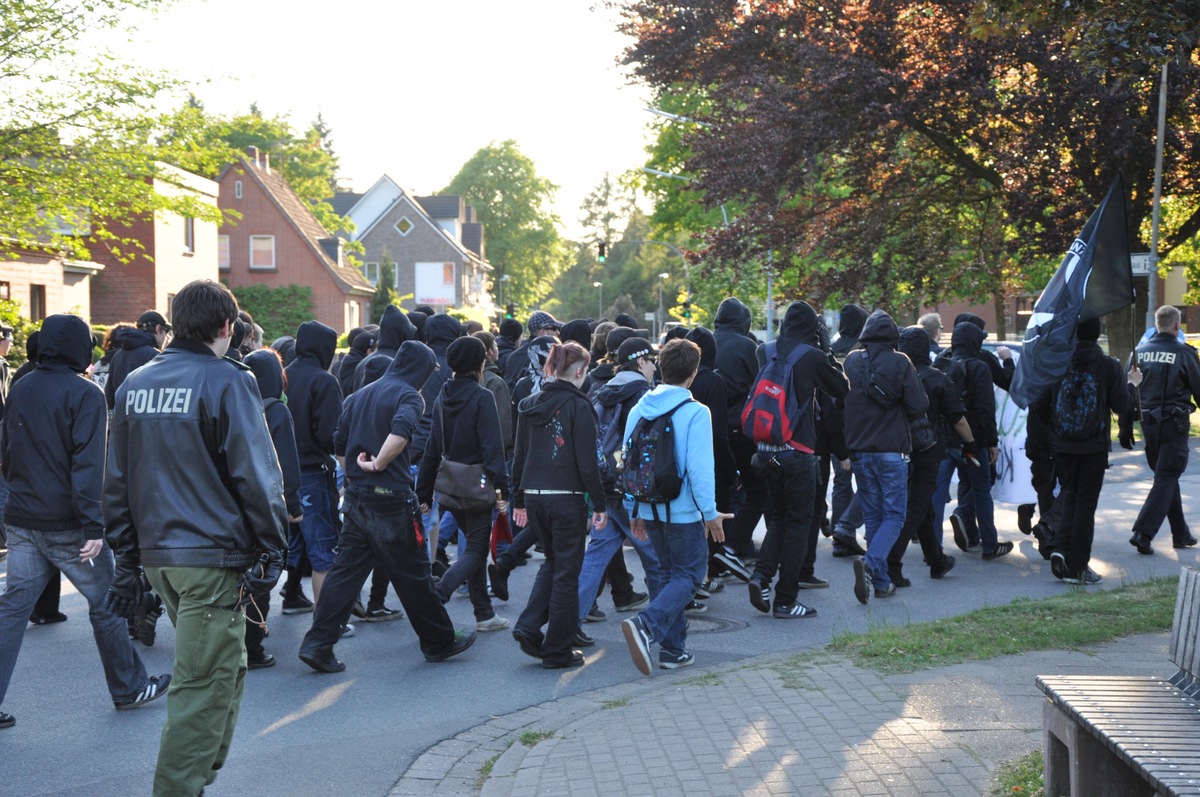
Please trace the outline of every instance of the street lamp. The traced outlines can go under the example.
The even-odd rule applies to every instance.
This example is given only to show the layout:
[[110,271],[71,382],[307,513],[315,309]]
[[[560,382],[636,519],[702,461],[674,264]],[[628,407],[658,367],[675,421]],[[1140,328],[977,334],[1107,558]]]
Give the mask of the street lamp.
[[659,304],[657,322],[656,339],[662,335],[665,317],[664,314],[663,291],[663,281],[669,277],[669,273],[664,272],[659,274]]
[[501,307],[505,306],[505,296],[507,284],[510,278],[508,274],[504,274],[499,277],[500,287],[500,299],[499,303]]
[[593,282],[593,287],[598,288],[598,310],[597,317],[598,321],[603,314],[602,305],[603,304],[602,297],[602,282],[598,281]]

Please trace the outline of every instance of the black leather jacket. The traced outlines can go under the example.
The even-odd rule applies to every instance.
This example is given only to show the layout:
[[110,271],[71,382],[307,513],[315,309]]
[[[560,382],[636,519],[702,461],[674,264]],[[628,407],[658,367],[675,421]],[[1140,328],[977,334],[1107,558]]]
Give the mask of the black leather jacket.
[[287,515],[284,502],[282,474],[265,418],[255,379],[244,365],[217,357],[203,343],[177,340],[147,365],[130,375],[118,390],[111,425],[103,498],[106,538],[119,559],[130,558],[147,566],[248,568],[262,552],[274,559],[286,554]]
[[1140,387],[1141,405],[1144,416],[1149,416],[1155,419],[1178,415],[1187,415],[1194,411],[1193,400],[1200,405],[1200,358],[1192,347],[1177,340],[1174,334],[1158,332],[1147,342],[1137,347],[1136,353],[1138,365],[1144,375]]

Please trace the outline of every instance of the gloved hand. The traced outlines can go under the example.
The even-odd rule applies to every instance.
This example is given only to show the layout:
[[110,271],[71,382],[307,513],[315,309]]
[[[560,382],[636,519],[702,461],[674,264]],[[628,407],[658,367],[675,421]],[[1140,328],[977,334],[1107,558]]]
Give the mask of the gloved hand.
[[1134,450],[1134,442],[1135,442],[1132,429],[1127,432],[1123,431],[1119,432],[1118,442],[1121,447],[1126,450]]
[[128,618],[132,618],[144,592],[142,576],[139,565],[127,558],[116,557],[114,573],[105,601],[105,608],[116,616]]
[[241,584],[239,605],[244,606],[248,605],[254,595],[270,592],[276,585],[284,568],[283,556],[276,554],[272,555],[265,553],[260,556],[259,560],[244,573]]

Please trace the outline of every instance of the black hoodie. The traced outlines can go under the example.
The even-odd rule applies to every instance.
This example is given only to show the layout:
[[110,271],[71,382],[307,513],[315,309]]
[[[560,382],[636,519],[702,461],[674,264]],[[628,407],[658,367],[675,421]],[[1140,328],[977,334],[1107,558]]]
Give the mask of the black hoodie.
[[540,392],[523,400],[519,407],[512,481],[513,506],[517,509],[526,508],[525,491],[533,489],[570,491],[590,494],[596,507],[603,505],[601,496],[605,495],[599,472],[596,419],[594,411],[585,394],[567,380],[548,382]]
[[505,450],[494,395],[471,376],[456,376],[445,382],[433,408],[431,433],[421,460],[416,492],[420,503],[432,504],[436,474],[444,451],[446,457],[455,462],[466,464],[481,464],[496,489],[500,491],[504,500],[508,500],[509,488],[505,462]]
[[727,513],[729,493],[737,478],[736,465],[728,439],[729,426],[727,388],[725,382],[715,370],[717,346],[713,333],[702,327],[696,327],[687,332],[686,339],[698,345],[701,354],[698,372],[689,390],[695,399],[709,408],[712,420],[714,452],[716,505],[720,511]]
[[1133,396],[1135,392],[1128,384],[1120,363],[1114,358],[1106,355],[1094,340],[1078,340],[1072,359],[1070,369],[1088,371],[1096,376],[1098,384],[1098,404],[1105,419],[1102,430],[1086,440],[1066,440],[1053,433],[1053,416],[1058,397],[1060,383],[1055,383],[1048,394],[1034,406],[1031,416],[1036,415],[1051,431],[1053,450],[1060,453],[1081,454],[1107,452],[1111,450],[1111,413],[1121,414],[1128,412],[1134,401]]
[[[981,347],[976,357],[989,368],[993,384],[1006,392],[1009,388],[1015,373],[1015,361],[1010,358],[1002,362],[995,353]],[[957,316],[954,323],[955,328],[962,323],[970,323],[976,326],[981,332],[980,343],[987,337],[986,322],[978,315],[964,312]],[[943,349],[938,355],[938,360],[949,360],[951,353],[950,349]],[[948,362],[935,362],[935,366],[940,370],[946,370]]]
[[847,304],[842,307],[839,315],[838,338],[831,344],[833,353],[838,359],[844,361],[848,354],[858,345],[860,336],[869,313],[858,304]]
[[964,414],[961,396],[943,373],[932,367],[928,335],[922,327],[907,327],[900,332],[899,351],[908,356],[916,369],[929,402],[926,414],[930,424],[937,433],[937,441],[933,448],[919,455],[940,461],[944,456],[947,447],[961,448],[962,440],[951,428]]
[[411,441],[425,407],[419,391],[438,366],[432,349],[416,341],[407,341],[401,347],[388,370],[376,381],[360,389],[345,400],[334,438],[335,453],[344,459],[344,472],[351,487],[374,486],[405,492],[412,491],[411,450],[407,444],[382,472],[364,472],[357,465],[358,454],[365,452],[376,456],[390,434]]
[[413,461],[418,462],[427,444],[433,423],[432,414],[434,404],[441,391],[442,386],[453,374],[447,360],[447,349],[452,342],[462,336],[462,327],[459,321],[452,316],[443,313],[431,316],[426,322],[424,332],[426,344],[434,353],[440,368],[429,377],[421,391],[425,404],[425,412],[411,442]]
[[721,302],[714,320],[713,336],[717,347],[714,369],[725,380],[727,391],[727,421],[730,426],[740,428],[740,416],[759,369],[756,353],[759,344],[750,334],[751,314],[749,308],[735,297],[729,297]]
[[[851,387],[845,403],[845,425],[846,443],[852,452],[886,452],[911,453],[912,445],[909,421],[918,418],[928,410],[929,402],[915,369],[908,357],[895,350],[899,339],[899,331],[892,317],[882,310],[876,310],[866,319],[859,338],[864,350],[852,352],[845,360],[844,368]],[[872,384],[887,393],[891,399],[881,403],[872,394]]]
[[92,334],[85,321],[74,315],[52,315],[43,322],[39,339],[39,362],[34,371],[11,388],[0,432],[0,452],[3,474],[11,491],[3,513],[6,524],[39,531],[66,531],[83,529],[88,540],[100,539],[104,533],[101,496],[105,465],[107,411],[102,390],[82,375],[92,362]]
[[161,351],[157,348],[155,335],[151,332],[135,328],[125,328],[117,331],[114,335],[115,342],[119,348],[112,360],[107,380],[104,387],[104,393],[108,409],[113,409],[115,393],[129,373],[153,359]]
[[295,437],[293,418],[284,398],[284,372],[278,355],[271,349],[252,352],[243,359],[244,364],[249,367],[256,378],[259,392],[262,398],[265,416],[283,476],[284,496],[289,517],[297,517],[303,513],[299,495],[300,481],[300,467]]
[[973,433],[977,450],[996,447],[998,443],[994,386],[990,367],[979,358],[985,332],[976,324],[966,320],[957,324],[952,334],[952,344],[948,358],[945,352],[938,356],[935,365],[947,375],[962,396],[966,416]]
[[342,397],[338,381],[328,370],[337,344],[337,333],[331,328],[317,321],[308,321],[299,326],[296,337],[296,359],[287,369],[287,399],[295,424],[295,435],[301,470],[307,472],[321,471],[330,467],[330,457],[333,453],[333,435],[341,413]]
[[379,324],[376,351],[359,362],[355,369],[354,390],[372,382],[388,369],[392,360],[404,342],[418,339],[418,331],[406,314],[394,305],[388,305]]
[[344,397],[350,395],[355,390],[355,376],[358,364],[364,360],[371,345],[374,341],[374,334],[366,331],[360,331],[339,364],[338,368],[337,377]]

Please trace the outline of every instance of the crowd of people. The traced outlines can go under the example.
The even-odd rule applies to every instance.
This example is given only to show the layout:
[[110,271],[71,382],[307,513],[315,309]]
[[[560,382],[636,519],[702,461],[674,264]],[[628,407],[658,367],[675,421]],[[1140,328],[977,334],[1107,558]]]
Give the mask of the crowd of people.
[[[343,671],[334,647],[363,623],[407,618],[429,663],[460,655],[483,633],[509,629],[519,649],[549,670],[582,666],[593,641],[585,624],[607,617],[598,600],[607,584],[633,663],[642,674],[691,665],[687,617],[704,613],[711,595],[740,580],[753,609],[785,621],[818,614],[802,595],[830,585],[816,573],[818,542],[828,536],[833,557],[853,557],[854,595],[863,605],[912,585],[903,565],[910,542],[918,542],[931,579],[943,579],[956,563],[943,545],[944,520],[958,549],[992,562],[1014,551],[997,527],[991,490],[997,456],[996,389],[1007,390],[1015,374],[1012,351],[984,349],[984,320],[960,314],[948,336],[933,312],[903,330],[888,313],[846,304],[834,336],[811,305],[797,300],[787,308],[774,341],[762,344],[751,332],[751,311],[735,296],[720,303],[712,328],[674,328],[658,343],[630,317],[562,322],[542,310],[489,331],[428,307],[387,309],[378,324],[352,330],[341,356],[336,331],[314,320],[270,344],[224,285],[197,280],[174,296],[169,321],[154,310],[96,340],[82,318],[52,315],[29,340],[30,365],[10,379],[2,357],[0,449],[8,573],[0,605],[0,704],[9,685],[27,623],[57,622],[60,573],[84,595],[114,706],[126,710],[168,696],[154,794],[200,794],[227,756],[248,671],[275,665],[263,634],[277,582],[283,615],[313,614],[298,657],[319,673]],[[1085,586],[1102,580],[1089,566],[1097,502],[1108,462],[1113,413],[1121,446],[1132,449],[1138,421],[1155,481],[1134,526],[1130,544],[1143,555],[1166,518],[1176,548],[1197,545],[1183,514],[1178,479],[1187,464],[1189,417],[1200,397],[1200,358],[1179,338],[1180,312],[1165,306],[1127,370],[1099,348],[1100,321],[1079,321],[1075,356],[1066,375],[1030,411],[1027,447],[1038,504],[1018,507],[1018,529],[1034,536],[1055,577]],[[156,623],[164,611],[175,628],[175,672],[150,677],[133,644],[154,645]],[[543,554],[523,610],[513,619],[496,611],[509,600],[509,581],[535,548]],[[470,598],[475,626],[457,630],[444,606],[457,593]],[[638,554],[645,592],[626,566],[625,543]],[[0,355],[12,344],[11,330],[0,329]],[[957,503],[944,517],[956,472]],[[15,717],[0,711],[0,729],[15,726]],[[402,608],[386,605],[390,586]]]

